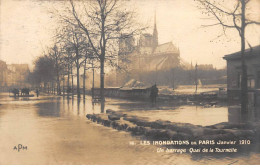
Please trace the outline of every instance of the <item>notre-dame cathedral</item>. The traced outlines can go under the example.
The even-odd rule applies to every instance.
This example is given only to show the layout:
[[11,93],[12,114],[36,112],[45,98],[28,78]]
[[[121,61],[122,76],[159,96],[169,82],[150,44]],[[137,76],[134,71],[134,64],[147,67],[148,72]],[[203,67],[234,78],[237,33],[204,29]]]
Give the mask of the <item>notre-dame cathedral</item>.
[[119,41],[119,65],[127,66],[129,70],[136,71],[154,71],[167,70],[171,69],[180,65],[180,52],[178,48],[174,46],[172,42],[168,42],[163,44],[158,44],[158,34],[156,22],[156,16],[154,20],[154,25],[153,34],[146,33],[141,35],[137,43],[133,37],[121,38]]

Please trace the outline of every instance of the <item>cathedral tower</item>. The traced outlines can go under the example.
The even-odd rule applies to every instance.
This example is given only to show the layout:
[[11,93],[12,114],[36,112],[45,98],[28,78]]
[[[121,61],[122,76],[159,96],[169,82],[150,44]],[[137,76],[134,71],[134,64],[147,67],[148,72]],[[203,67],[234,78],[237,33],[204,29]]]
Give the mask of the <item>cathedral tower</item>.
[[155,11],[154,20],[154,24],[153,37],[153,46],[155,49],[158,45],[158,34],[156,22],[156,13]]

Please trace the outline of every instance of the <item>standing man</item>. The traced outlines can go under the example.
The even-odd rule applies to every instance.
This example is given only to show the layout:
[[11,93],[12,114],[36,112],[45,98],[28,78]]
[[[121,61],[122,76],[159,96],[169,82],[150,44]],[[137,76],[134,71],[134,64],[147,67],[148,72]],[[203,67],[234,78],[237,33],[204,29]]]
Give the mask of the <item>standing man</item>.
[[39,95],[39,89],[37,87],[36,92],[38,98]]
[[156,103],[156,99],[158,95],[158,89],[156,85],[156,84],[151,87],[150,99],[151,97],[151,101],[154,105]]
[[158,89],[155,83],[154,88],[154,103],[156,103],[156,100],[158,96]]
[[154,84],[151,88],[150,97],[152,104],[154,101]]

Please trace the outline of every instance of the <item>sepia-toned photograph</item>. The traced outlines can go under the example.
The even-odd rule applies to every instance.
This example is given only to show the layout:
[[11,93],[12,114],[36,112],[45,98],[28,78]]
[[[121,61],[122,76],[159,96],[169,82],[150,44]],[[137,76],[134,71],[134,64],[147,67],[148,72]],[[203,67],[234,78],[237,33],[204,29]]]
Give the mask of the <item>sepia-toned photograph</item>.
[[260,0],[0,0],[0,165],[260,165]]

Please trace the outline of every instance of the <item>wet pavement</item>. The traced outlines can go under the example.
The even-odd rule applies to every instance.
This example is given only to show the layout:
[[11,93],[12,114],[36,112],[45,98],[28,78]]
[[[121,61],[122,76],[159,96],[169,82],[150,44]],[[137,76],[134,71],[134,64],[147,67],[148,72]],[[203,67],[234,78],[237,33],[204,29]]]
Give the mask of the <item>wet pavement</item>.
[[[189,154],[156,153],[157,146],[145,145],[129,145],[132,141],[137,142],[141,141],[140,137],[135,137],[126,132],[114,130],[91,122],[86,119],[85,115],[89,113],[100,113],[102,109],[112,109],[140,115],[144,112],[151,119],[158,119],[160,116],[165,119],[182,122],[205,125],[226,121],[228,118],[227,110],[223,110],[221,106],[219,110],[224,112],[219,114],[219,112],[205,109],[187,106],[181,107],[168,107],[164,110],[161,106],[155,107],[151,107],[147,103],[141,104],[137,102],[115,99],[106,99],[106,103],[104,107],[99,104],[93,105],[89,96],[85,101],[63,97],[45,96],[26,98],[12,98],[5,93],[0,93],[0,131],[1,135],[0,142],[0,164],[259,164],[260,157],[259,153],[242,154],[232,158],[227,155],[221,158],[215,157],[195,157]],[[13,149],[20,144],[28,148],[18,151]],[[205,122],[205,116],[209,116],[212,114],[212,118]],[[129,105],[133,107],[129,109]]]

